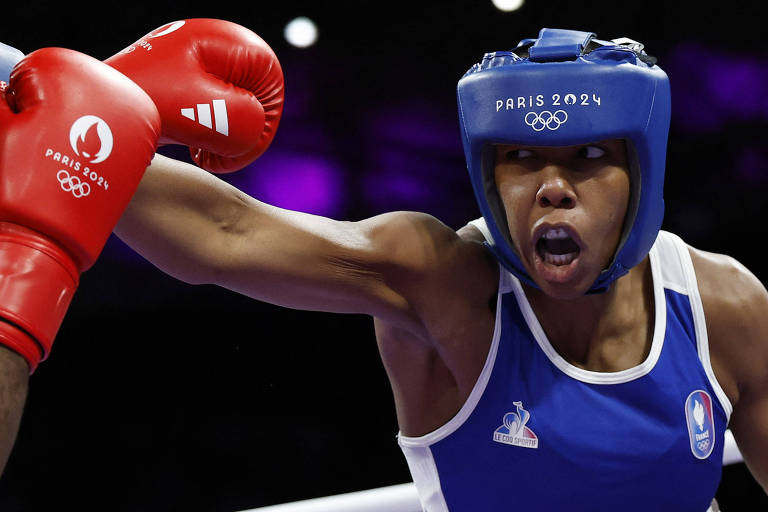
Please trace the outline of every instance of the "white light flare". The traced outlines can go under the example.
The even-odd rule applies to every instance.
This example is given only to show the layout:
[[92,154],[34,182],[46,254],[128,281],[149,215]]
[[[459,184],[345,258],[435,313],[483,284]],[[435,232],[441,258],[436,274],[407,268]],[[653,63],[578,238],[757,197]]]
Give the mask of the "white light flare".
[[285,27],[284,32],[284,36],[288,43],[296,47],[302,48],[306,48],[313,45],[317,41],[318,35],[317,25],[310,19],[302,16],[291,20]]
[[524,0],[492,0],[493,5],[498,9],[505,12],[509,12],[517,10],[524,4]]

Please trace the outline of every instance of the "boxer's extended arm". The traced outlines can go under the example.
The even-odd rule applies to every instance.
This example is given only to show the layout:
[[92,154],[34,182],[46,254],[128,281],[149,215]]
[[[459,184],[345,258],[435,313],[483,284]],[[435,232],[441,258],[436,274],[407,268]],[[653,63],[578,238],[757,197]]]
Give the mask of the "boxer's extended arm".
[[693,250],[692,253],[706,316],[712,363],[718,380],[734,406],[729,425],[750,471],[768,493],[768,292],[756,277],[732,258]]
[[402,212],[382,215],[359,222],[345,222],[281,209],[259,202],[215,177],[193,166],[157,155],[154,159],[116,230],[117,235],[162,270],[178,279],[194,284],[213,283],[267,302],[299,309],[371,314],[419,334],[422,330],[419,309],[412,299],[436,292],[434,283],[458,281],[455,276],[440,276],[452,266],[451,261],[475,252],[483,259],[482,250],[469,251],[455,232],[428,215]]
[[29,368],[25,359],[18,354],[0,345],[0,476],[3,471],[14,444],[19,427],[28,390]]

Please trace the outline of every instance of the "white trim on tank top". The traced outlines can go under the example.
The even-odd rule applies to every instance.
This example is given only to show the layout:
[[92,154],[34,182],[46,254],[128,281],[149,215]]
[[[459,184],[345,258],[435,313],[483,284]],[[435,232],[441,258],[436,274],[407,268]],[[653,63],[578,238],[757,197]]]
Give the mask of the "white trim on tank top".
[[666,237],[665,241],[677,252],[677,258],[680,263],[682,272],[681,279],[684,279],[686,292],[682,292],[688,295],[692,313],[696,338],[698,355],[703,368],[714,391],[729,421],[733,410],[733,406],[716,377],[711,363],[708,336],[704,311],[693,263],[687,244],[678,236],[671,233],[663,232]]
[[631,368],[615,372],[599,372],[587,370],[573,365],[564,359],[552,346],[530,304],[518,279],[513,278],[513,290],[524,318],[537,343],[549,360],[560,370],[567,375],[577,380],[591,384],[608,385],[624,383],[637,379],[647,374],[655,367],[662,350],[666,328],[666,303],[657,248],[655,243],[649,254],[651,267],[654,296],[654,325],[653,336],[650,351],[645,360],[638,365]]
[[491,345],[482,370],[473,388],[465,402],[457,414],[446,423],[430,433],[417,437],[409,437],[398,433],[398,442],[401,446],[410,447],[419,447],[428,446],[437,442],[456,431],[468,418],[474,410],[484,392],[494,367],[501,333],[501,324],[502,296],[510,291],[510,274],[501,269],[499,280],[499,290],[497,294],[494,330]]

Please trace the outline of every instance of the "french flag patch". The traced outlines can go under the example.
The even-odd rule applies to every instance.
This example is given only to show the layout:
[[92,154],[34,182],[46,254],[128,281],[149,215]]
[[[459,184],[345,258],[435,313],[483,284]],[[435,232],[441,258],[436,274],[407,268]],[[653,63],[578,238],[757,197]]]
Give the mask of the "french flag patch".
[[713,450],[715,442],[715,433],[712,400],[710,396],[706,391],[700,390],[696,390],[689,395],[685,404],[685,411],[691,449],[694,456],[699,459],[705,459],[709,457]]

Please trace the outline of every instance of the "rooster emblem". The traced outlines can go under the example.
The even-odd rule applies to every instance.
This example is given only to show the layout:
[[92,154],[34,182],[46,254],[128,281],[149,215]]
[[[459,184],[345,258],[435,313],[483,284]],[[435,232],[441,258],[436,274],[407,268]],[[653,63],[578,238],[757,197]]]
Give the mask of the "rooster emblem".
[[510,412],[505,415],[503,419],[504,425],[509,429],[509,435],[517,435],[520,433],[530,417],[530,413],[522,407],[522,402],[518,401],[512,404],[516,406],[517,412]]
[[517,409],[513,412],[507,412],[503,417],[503,424],[494,431],[493,440],[501,443],[529,448],[538,448],[538,438],[534,432],[529,428],[526,425],[532,415],[523,406],[521,401],[516,401],[512,403]]

